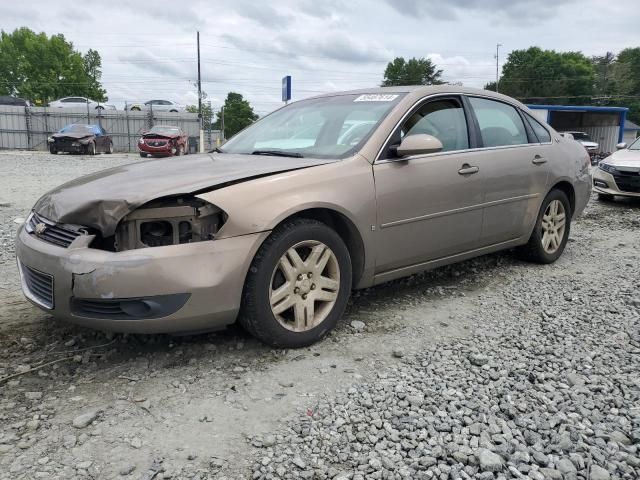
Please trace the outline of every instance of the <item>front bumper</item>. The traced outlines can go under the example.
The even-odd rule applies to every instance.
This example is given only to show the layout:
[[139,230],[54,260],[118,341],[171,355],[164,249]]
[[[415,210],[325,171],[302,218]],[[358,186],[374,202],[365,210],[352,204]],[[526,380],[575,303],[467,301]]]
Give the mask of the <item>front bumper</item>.
[[[59,319],[101,330],[136,333],[190,332],[219,329],[235,321],[239,308],[245,277],[254,254],[269,233],[265,232],[218,240],[117,252],[110,252],[88,248],[91,236],[78,237],[67,249],[40,240],[20,227],[16,241],[16,253],[20,270],[29,269],[52,277],[52,309],[37,300],[22,279],[25,295],[31,302]],[[109,314],[110,310],[104,310],[104,303],[128,304],[134,314],[141,302],[157,306],[156,316],[140,318],[123,318]],[[100,313],[90,313],[96,304],[100,305]],[[78,302],[90,306],[79,310]]]
[[142,144],[138,143],[138,147],[139,151],[143,153],[154,154],[161,154],[170,155],[176,153],[176,147],[169,143],[159,146],[154,146],[146,144]]
[[79,153],[83,153],[86,148],[86,144],[82,144],[77,142],[79,144],[75,145],[71,143],[58,144],[54,143],[49,143],[49,148],[54,147],[58,152]]
[[633,197],[640,197],[640,174],[635,178],[631,175],[619,178],[617,182],[615,177],[610,173],[604,171],[599,168],[596,168],[593,174],[593,188],[596,192],[608,195],[613,195]]

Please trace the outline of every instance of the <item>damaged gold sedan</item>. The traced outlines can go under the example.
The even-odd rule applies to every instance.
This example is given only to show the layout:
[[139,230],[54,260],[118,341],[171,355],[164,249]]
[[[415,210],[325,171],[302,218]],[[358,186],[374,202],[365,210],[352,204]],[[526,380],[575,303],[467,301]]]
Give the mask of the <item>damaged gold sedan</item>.
[[576,142],[566,140],[535,118],[522,104],[499,94],[451,86],[431,87],[394,87],[326,95],[293,103],[256,122],[214,152],[181,160],[161,159],[122,166],[77,179],[52,190],[39,199],[18,235],[16,250],[24,293],[29,300],[58,318],[104,330],[140,333],[210,331],[238,321],[251,333],[270,345],[289,347],[310,345],[331,330],[344,312],[352,288],[362,288],[501,249],[519,247],[524,258],[548,264],[560,257],[567,241],[571,219],[581,213],[590,195],[589,157]]

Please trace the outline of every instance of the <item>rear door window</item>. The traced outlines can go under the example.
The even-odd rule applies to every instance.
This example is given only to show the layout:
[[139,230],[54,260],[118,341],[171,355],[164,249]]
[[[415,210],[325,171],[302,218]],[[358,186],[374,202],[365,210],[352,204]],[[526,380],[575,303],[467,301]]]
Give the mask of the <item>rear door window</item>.
[[543,126],[540,122],[530,115],[524,112],[525,117],[529,123],[535,134],[539,143],[551,143],[551,136],[547,129]]
[[469,99],[477,119],[484,147],[494,147],[524,145],[529,143],[524,123],[523,122],[515,107],[502,102],[484,98],[470,97]]

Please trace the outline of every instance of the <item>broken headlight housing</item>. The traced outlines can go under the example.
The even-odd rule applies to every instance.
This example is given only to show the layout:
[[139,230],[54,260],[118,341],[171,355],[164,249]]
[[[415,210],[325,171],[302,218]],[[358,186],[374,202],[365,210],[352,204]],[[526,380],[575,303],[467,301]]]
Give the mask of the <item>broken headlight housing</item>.
[[173,197],[151,201],[127,215],[120,223],[116,231],[114,241],[114,250],[119,251],[152,247],[183,244],[215,239],[216,234],[226,219],[226,215],[220,208],[194,197]]

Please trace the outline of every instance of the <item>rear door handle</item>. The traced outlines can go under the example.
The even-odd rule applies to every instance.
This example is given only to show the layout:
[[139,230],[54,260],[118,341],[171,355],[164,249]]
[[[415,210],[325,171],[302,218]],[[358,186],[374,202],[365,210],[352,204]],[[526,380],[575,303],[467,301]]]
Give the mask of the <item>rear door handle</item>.
[[479,172],[479,167],[475,166],[471,166],[468,164],[464,164],[460,170],[457,172],[461,175],[467,175],[474,174]]
[[546,163],[547,161],[545,158],[539,155],[535,155],[533,161],[532,159],[532,163],[536,165],[540,165]]

